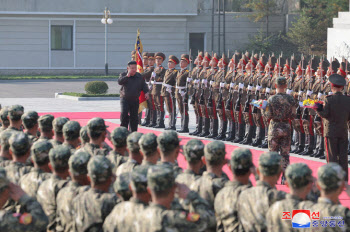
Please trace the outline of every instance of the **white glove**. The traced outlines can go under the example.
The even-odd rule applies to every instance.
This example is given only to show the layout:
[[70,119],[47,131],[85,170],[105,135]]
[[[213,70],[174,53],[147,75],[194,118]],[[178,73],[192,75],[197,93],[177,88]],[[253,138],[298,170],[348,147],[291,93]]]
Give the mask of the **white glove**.
[[152,86],[154,83],[154,81],[151,81]]
[[290,95],[292,94],[293,90],[287,89],[286,93]]
[[268,93],[270,93],[271,88],[270,90],[270,88],[266,88],[265,92]]
[[312,96],[310,95],[314,92],[312,90],[308,90],[307,92],[307,96]]
[[151,76],[153,79],[156,75],[155,71],[154,73],[153,71]]
[[188,83],[192,81],[192,78],[189,78],[188,76],[187,81]]
[[323,95],[320,91],[318,94],[318,98],[321,98]]
[[303,91],[299,91],[299,93],[297,94],[302,95]]
[[250,85],[248,85],[248,90],[252,90],[253,87]]
[[239,83],[239,89],[243,89],[244,85],[243,83]]
[[224,88],[225,85],[226,84],[221,82],[220,85],[221,88]]
[[333,92],[328,92],[328,95],[333,95]]
[[256,88],[257,91],[260,91],[261,87],[260,85],[257,85]]
[[235,85],[235,83],[231,83],[230,86],[230,88],[233,88]]
[[214,82],[215,81],[210,81],[210,86],[212,86]]

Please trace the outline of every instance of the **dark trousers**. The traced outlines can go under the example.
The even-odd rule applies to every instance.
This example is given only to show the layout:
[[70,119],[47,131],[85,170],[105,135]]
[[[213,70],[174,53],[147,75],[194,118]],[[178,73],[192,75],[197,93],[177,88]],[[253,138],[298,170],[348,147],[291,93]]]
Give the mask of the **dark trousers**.
[[347,153],[348,139],[346,138],[341,138],[325,137],[325,141],[326,153],[327,162],[333,162],[337,163],[342,167],[346,174],[345,179],[347,182],[348,180],[348,157]]
[[121,114],[120,119],[121,123],[120,126],[128,128],[129,124],[130,126],[129,130],[132,132],[137,131],[138,125],[138,117],[139,101],[138,99],[134,100],[132,100],[121,98],[120,100],[121,110]]

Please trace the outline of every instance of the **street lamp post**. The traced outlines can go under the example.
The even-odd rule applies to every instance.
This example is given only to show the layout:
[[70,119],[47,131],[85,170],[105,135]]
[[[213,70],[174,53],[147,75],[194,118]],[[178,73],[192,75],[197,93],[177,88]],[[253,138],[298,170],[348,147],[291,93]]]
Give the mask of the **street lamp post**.
[[113,23],[113,20],[111,19],[110,12],[106,6],[104,13],[102,20],[101,18],[101,23],[105,25],[105,75],[108,76],[108,65],[107,48],[107,43],[108,45],[107,36],[107,25]]

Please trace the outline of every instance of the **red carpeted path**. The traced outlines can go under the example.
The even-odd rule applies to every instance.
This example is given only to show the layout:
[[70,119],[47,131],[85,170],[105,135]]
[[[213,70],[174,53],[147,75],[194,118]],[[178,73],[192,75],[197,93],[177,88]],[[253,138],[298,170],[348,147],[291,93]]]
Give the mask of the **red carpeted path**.
[[[119,114],[120,117],[120,112],[85,112],[81,113],[77,112],[73,112],[69,113],[50,113],[56,117],[64,116],[69,118],[80,122],[82,126],[86,125],[89,119],[93,117],[101,117],[105,119],[116,119]],[[313,171],[313,175],[317,178],[317,169],[321,166],[325,164],[321,162],[313,161],[295,157],[290,157],[290,163],[302,162],[308,164]],[[343,205],[350,207],[350,199],[344,191],[340,196],[340,200]],[[257,165],[260,154],[264,152],[262,151],[251,149],[253,156],[253,161],[255,165]],[[231,144],[226,144],[226,151],[227,153],[226,158],[229,159],[232,151],[239,147]],[[142,133],[153,133],[159,135],[162,131],[156,131],[151,129],[140,127],[138,131]],[[182,154],[178,158],[179,167],[186,168],[187,164]],[[109,126],[108,130],[111,131],[117,127],[119,127],[119,124],[108,122],[105,123]],[[181,144],[182,145],[186,144],[188,140],[193,139],[190,137],[180,135],[179,137],[182,139]],[[232,174],[229,169],[227,165],[223,169],[226,174],[232,179]],[[277,188],[284,191],[289,192],[288,188],[284,185],[277,184]],[[205,145],[210,142],[209,140],[202,140]],[[255,185],[255,179],[251,178],[253,185]],[[111,145],[109,141],[106,142]]]

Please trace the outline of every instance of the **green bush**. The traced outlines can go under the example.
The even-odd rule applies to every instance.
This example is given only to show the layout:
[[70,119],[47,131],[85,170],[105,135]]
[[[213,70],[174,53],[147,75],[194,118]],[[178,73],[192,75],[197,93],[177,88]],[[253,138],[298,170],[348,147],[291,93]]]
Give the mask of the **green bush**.
[[108,86],[106,82],[102,81],[92,81],[85,84],[85,90],[87,94],[106,94],[108,90]]

